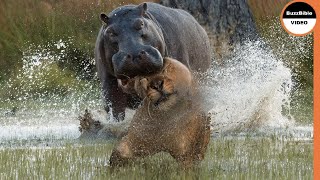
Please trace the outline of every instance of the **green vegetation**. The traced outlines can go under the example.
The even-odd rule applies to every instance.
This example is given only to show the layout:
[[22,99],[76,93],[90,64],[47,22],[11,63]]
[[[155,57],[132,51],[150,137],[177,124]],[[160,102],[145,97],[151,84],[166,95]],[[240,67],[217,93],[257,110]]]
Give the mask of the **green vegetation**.
[[312,165],[313,157],[313,150],[311,142],[290,141],[278,139],[254,138],[237,139],[215,138],[210,143],[205,159],[200,165],[193,169],[185,170],[178,166],[174,159],[167,154],[161,153],[154,156],[143,159],[126,167],[112,170],[107,166],[114,142],[90,144],[73,144],[67,143],[61,147],[35,148],[28,148],[0,149],[0,172],[2,179],[19,179],[27,177],[31,179],[302,179],[313,179],[313,169]]

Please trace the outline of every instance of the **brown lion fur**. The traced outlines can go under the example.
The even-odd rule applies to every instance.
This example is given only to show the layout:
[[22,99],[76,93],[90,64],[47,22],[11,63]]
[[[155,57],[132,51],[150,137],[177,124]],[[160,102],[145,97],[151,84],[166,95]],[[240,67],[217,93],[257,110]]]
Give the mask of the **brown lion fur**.
[[189,167],[203,159],[210,137],[209,118],[199,107],[197,100],[197,92],[192,77],[192,75],[188,68],[178,61],[170,58],[164,58],[164,67],[160,73],[145,77],[137,77],[131,80],[126,85],[121,87],[127,92],[134,92],[140,96],[143,100],[142,106],[137,110],[129,127],[128,134],[121,139],[114,149],[110,158],[110,166],[120,166],[125,164],[129,161],[139,157],[143,157],[157,153],[162,151],[170,153],[177,161],[185,167]]

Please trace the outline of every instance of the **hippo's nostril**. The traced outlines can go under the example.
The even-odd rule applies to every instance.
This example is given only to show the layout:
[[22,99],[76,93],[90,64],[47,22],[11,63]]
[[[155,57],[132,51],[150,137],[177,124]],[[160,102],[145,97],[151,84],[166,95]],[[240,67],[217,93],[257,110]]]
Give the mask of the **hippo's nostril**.
[[141,59],[145,59],[147,55],[146,51],[142,50],[141,52],[140,50],[139,57]]
[[140,53],[140,55],[145,55],[146,53],[143,49]]
[[126,58],[128,59],[132,59],[132,55],[128,54],[127,54]]

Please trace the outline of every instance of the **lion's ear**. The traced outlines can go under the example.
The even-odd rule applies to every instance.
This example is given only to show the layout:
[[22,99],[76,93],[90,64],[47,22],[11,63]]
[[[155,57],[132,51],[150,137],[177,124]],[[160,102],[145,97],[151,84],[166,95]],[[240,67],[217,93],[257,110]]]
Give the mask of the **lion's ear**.
[[170,63],[166,63],[164,68],[163,68],[162,72],[165,76],[167,74],[175,71],[175,67]]
[[168,59],[170,58],[166,57],[164,58],[163,59],[163,65],[162,74],[166,74],[168,72],[167,69],[169,67],[170,63]]
[[106,23],[107,25],[109,21],[109,18],[106,14],[102,13],[100,15],[100,20]]

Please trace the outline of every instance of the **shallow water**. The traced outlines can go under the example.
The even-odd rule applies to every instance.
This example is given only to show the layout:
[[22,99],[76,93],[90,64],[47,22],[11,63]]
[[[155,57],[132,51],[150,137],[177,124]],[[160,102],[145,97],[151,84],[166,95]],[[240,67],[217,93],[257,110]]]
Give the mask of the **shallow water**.
[[[183,171],[168,154],[158,154],[140,161],[132,166],[126,167],[114,172],[107,167],[109,158],[115,141],[92,142],[82,142],[76,139],[80,136],[78,116],[83,114],[85,109],[89,109],[95,119],[101,121],[105,126],[120,128],[127,126],[135,111],[128,110],[125,121],[121,123],[115,123],[102,109],[102,104],[98,87],[89,83],[83,85],[80,92],[76,89],[70,89],[68,96],[49,96],[45,94],[36,94],[41,98],[27,98],[30,94],[26,89],[25,96],[13,101],[5,99],[0,107],[0,177],[6,179],[17,179],[27,177],[32,177],[38,179],[115,179],[119,178],[124,179],[170,179],[174,178],[181,179],[256,179],[260,178],[269,179],[312,179],[313,170],[312,166],[313,148],[313,127],[307,123],[301,124],[296,123],[296,119],[291,115],[290,100],[290,93],[292,89],[291,71],[269,51],[262,47],[260,42],[247,44],[234,50],[235,56],[227,61],[223,66],[213,65],[200,82],[204,98],[203,109],[210,113],[212,118],[211,124],[212,136],[205,158],[198,167],[190,171]],[[46,49],[34,51],[29,51],[24,58],[24,68],[21,77],[26,79],[27,88],[34,86],[46,87],[45,83],[37,81],[38,76],[42,76],[41,69],[46,69],[51,62],[44,62],[39,60],[46,56]],[[51,57],[59,58],[61,54],[53,55],[49,53]]]
[[[300,125],[296,123],[290,112],[290,93],[292,86],[292,77],[290,69],[284,66],[282,62],[275,57],[260,41],[254,43],[250,42],[234,50],[234,56],[227,61],[222,66],[214,64],[201,81],[201,86],[203,91],[204,103],[203,108],[212,115],[211,129],[214,137],[225,136],[241,137],[246,136],[265,136],[276,135],[299,139],[309,140],[313,139],[313,129],[312,125]],[[68,140],[78,139],[80,133],[78,129],[79,124],[77,117],[84,112],[86,108],[92,110],[95,118],[102,121],[105,125],[116,123],[109,119],[102,109],[102,103],[99,96],[99,90],[88,84],[82,94],[72,95],[63,98],[58,96],[49,98],[44,96],[38,100],[29,100],[19,99],[19,102],[12,103],[19,106],[17,111],[14,115],[10,113],[8,108],[0,108],[0,121],[2,124],[0,127],[0,138],[1,142],[28,140],[50,141],[63,139]],[[48,67],[49,58],[58,59],[63,55],[63,51],[59,54],[53,54],[45,49],[32,51],[31,48],[25,53],[23,71],[22,76],[27,76],[30,82],[39,77],[39,69]],[[133,115],[134,111],[129,111],[127,121]],[[66,46],[61,40],[56,44]],[[11,104],[10,100],[6,100],[6,104]],[[44,84],[38,84],[38,86],[44,86]],[[3,146],[8,143],[2,143]]]

